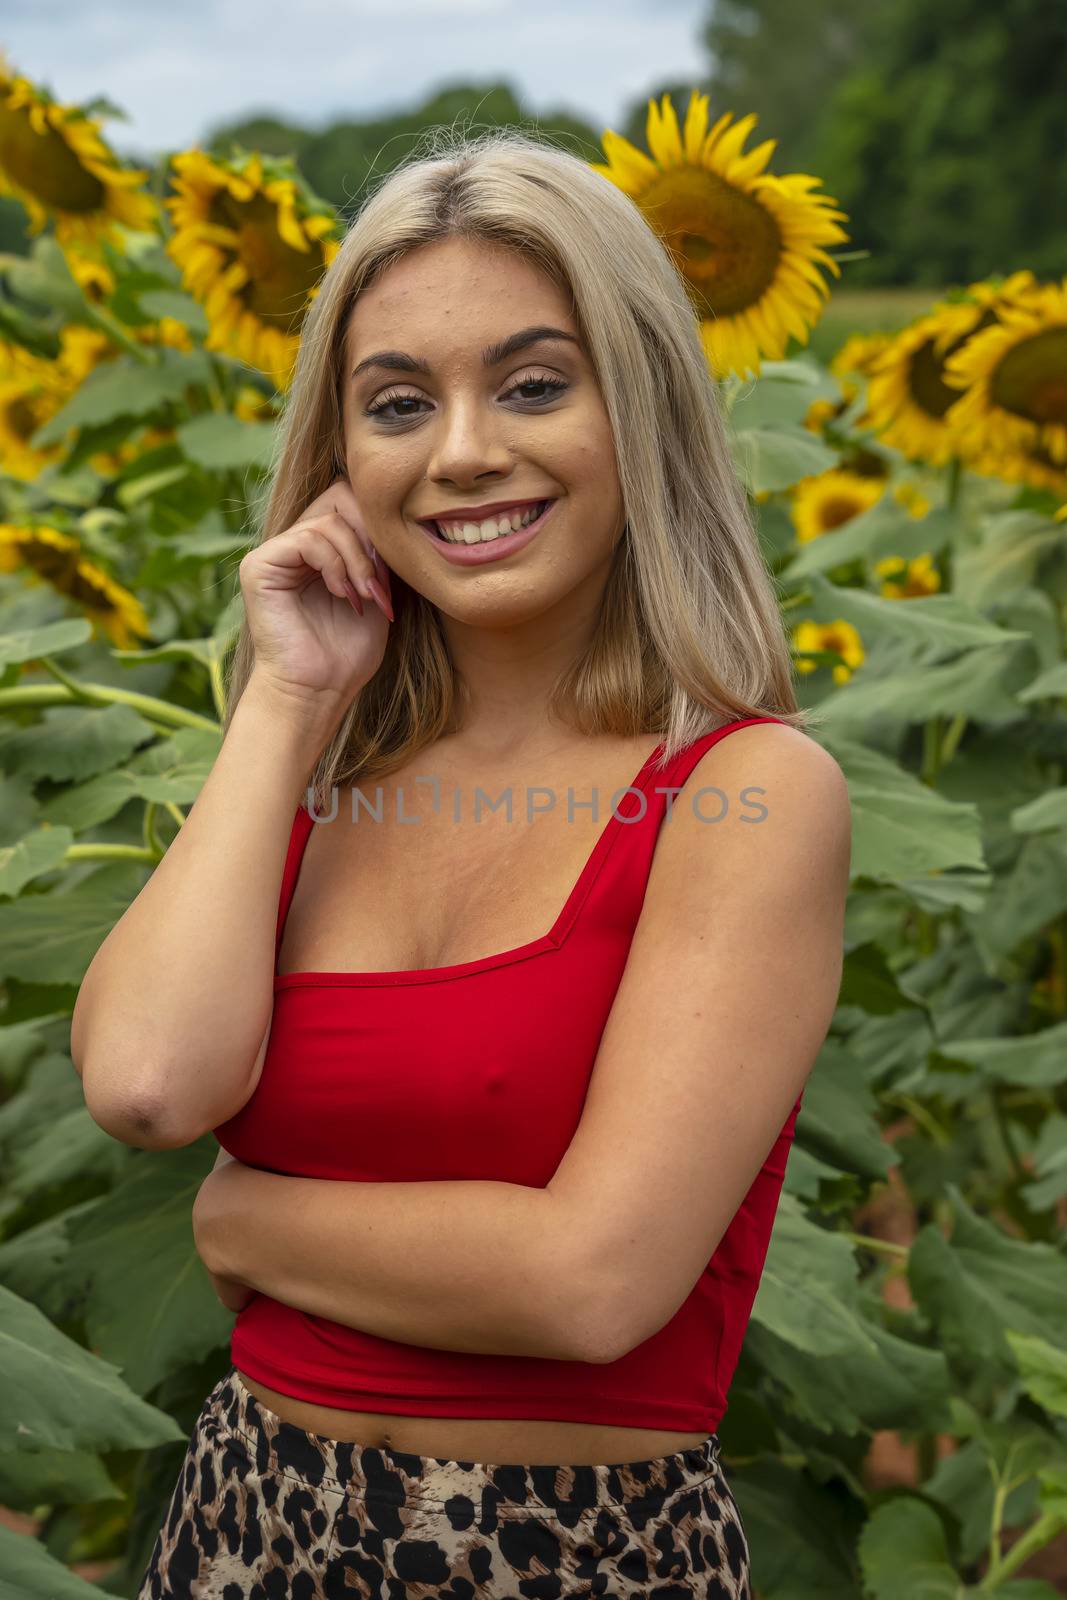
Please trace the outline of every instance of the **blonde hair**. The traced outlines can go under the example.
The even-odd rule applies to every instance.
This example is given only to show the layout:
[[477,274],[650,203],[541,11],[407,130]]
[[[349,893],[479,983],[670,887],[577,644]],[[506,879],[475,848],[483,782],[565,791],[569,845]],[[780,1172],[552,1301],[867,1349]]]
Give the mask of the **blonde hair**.
[[[602,394],[614,439],[626,524],[605,589],[599,624],[587,649],[561,676],[551,696],[551,710],[583,734],[631,737],[658,732],[665,743],[662,760],[727,721],[769,714],[801,728],[811,720],[794,695],[791,657],[775,591],[726,442],[719,396],[684,282],[663,242],[629,197],[580,158],[511,128],[472,136],[431,129],[432,153],[389,172],[354,218],[305,318],[293,379],[278,422],[279,442],[255,544],[284,532],[344,470],[343,404],[344,338],[356,300],[393,262],[420,246],[452,236],[513,248],[566,289]],[[435,606],[393,574],[394,617],[381,666],[356,695],[311,775],[316,805],[324,806],[331,789],[395,771],[432,740],[461,728],[464,702]],[[227,674],[225,732],[255,663],[248,619],[244,619]]]

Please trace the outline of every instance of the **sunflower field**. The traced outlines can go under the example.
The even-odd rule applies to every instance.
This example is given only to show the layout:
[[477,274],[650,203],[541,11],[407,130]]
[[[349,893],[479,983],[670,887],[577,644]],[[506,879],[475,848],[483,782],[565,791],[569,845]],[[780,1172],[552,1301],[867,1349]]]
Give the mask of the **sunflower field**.
[[[960,286],[898,330],[849,337],[826,366],[810,356],[809,337],[848,258],[847,218],[813,175],[770,173],[773,140],[746,148],[755,118],[718,115],[695,90],[681,122],[668,95],[648,103],[647,152],[607,129],[598,171],[642,208],[686,278],[793,645],[800,696],[850,783],[854,841],[843,982],[833,1023],[806,1091],[769,1255],[720,1433],[726,1470],[745,1523],[760,1600],[907,1600],[936,1594],[1055,1600],[1067,1565],[1067,281],[1040,281],[1020,262],[1003,278]],[[249,543],[249,509],[270,477],[277,407],[289,384],[304,315],[345,227],[288,160],[233,147],[228,157],[191,148],[172,158],[165,199],[112,154],[93,109],[64,106],[6,64],[0,74],[0,190],[27,209],[30,252],[0,257],[0,674],[0,1590],[56,1600],[136,1592],[202,1400],[228,1366],[232,1315],[218,1301],[192,1243],[191,1204],[217,1153],[213,1139],[159,1153],[123,1146],[92,1122],[69,1052],[72,1005],[92,956],[167,851],[219,752],[224,661],[241,619],[237,566]]]

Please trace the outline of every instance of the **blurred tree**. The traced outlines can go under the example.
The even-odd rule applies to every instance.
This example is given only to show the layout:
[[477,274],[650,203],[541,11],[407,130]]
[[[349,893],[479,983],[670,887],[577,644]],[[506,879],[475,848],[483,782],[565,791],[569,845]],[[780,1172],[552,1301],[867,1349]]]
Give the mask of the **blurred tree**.
[[1067,4],[1056,0],[872,0],[856,8],[847,0],[809,0],[799,9],[787,0],[715,0],[703,36],[712,57],[710,83],[714,110],[758,111],[761,134],[782,139],[774,168],[815,172],[848,212],[853,243],[872,252],[871,259],[848,267],[849,284],[961,284],[1027,264],[1040,276],[1061,276],[1067,261],[1067,169],[1058,159],[1067,93]]
[[356,212],[368,188],[410,155],[419,137],[430,127],[458,124],[472,133],[501,126],[532,127],[550,141],[587,160],[604,159],[597,126],[561,110],[531,115],[521,107],[511,86],[499,83],[487,89],[470,84],[455,83],[439,87],[421,104],[362,121],[336,121],[316,132],[263,115],[216,125],[204,139],[205,149],[226,152],[232,142],[273,154],[292,154],[314,191],[348,217]]

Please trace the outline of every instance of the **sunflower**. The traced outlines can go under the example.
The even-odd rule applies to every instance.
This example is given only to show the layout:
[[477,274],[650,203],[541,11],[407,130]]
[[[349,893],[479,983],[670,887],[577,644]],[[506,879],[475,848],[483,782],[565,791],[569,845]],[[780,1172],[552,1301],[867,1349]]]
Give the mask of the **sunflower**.
[[803,479],[793,488],[791,512],[799,543],[806,543],[838,527],[867,510],[880,500],[885,488],[884,479],[860,475],[846,469],[834,468],[822,473]]
[[[832,651],[843,659],[832,668],[833,680],[839,684],[847,682],[853,671],[866,657],[856,628],[842,618],[827,624],[821,624],[810,620],[799,623],[792,631],[792,641],[794,649],[801,652]],[[794,661],[798,672],[807,673],[814,671],[819,663],[802,658]]]
[[193,149],[173,157],[175,195],[166,201],[175,229],[166,250],[182,269],[184,286],[204,304],[211,325],[204,348],[228,352],[271,376],[279,390],[289,388],[304,314],[318,293],[322,277],[341,246],[333,236],[338,220],[308,189],[291,160],[237,151],[228,161]]
[[761,358],[781,359],[791,334],[804,346],[830,292],[817,264],[840,276],[840,266],[822,246],[848,240],[837,221],[845,217],[831,197],[812,193],[820,180],[803,174],[772,176],[764,171],[777,142],[769,139],[745,154],[741,148],[758,120],[753,113],[734,123],[728,111],[708,130],[708,96],[692,90],[683,135],[668,94],[649,102],[646,135],[651,157],[608,128],[601,137],[608,164],[589,164],[633,199],[669,251],[697,308],[706,355],[714,373],[759,374]]
[[1023,483],[1037,489],[1047,490],[1059,499],[1067,499],[1067,466],[1057,465],[1041,447],[1004,454],[989,450],[968,460],[968,468],[980,476],[999,478],[1010,483]]
[[119,648],[135,648],[137,639],[148,638],[151,629],[140,601],[84,555],[78,539],[49,526],[27,527],[0,523],[0,571],[7,572],[29,569],[37,581],[46,583],[75,602],[85,616]]
[[[842,397],[839,401],[817,399],[812,403],[804,419],[804,426],[819,433],[826,423],[841,415],[856,398],[859,388],[850,375],[866,374],[872,361],[889,344],[889,336],[882,333],[851,335],[829,363],[829,370],[839,379]],[[856,419],[857,426],[865,428],[870,420],[865,414]]]
[[100,136],[100,123],[78,107],[58,104],[47,90],[16,74],[4,52],[0,49],[0,192],[18,199],[28,211],[30,237],[41,234],[51,216],[59,244],[92,243],[113,233],[115,223],[136,231],[156,231],[160,211],[154,198],[140,189],[147,172],[122,168]]
[[983,282],[970,285],[963,300],[938,302],[932,310],[895,335],[884,350],[872,358],[868,371],[868,422],[879,431],[883,442],[899,450],[905,457],[938,466],[963,453],[964,443],[958,430],[948,422],[947,412],[961,396],[946,380],[946,360],[976,332],[995,323],[1002,310],[1036,285],[1032,272],[1023,269],[1000,284]]
[[[99,256],[80,248],[69,248],[63,253],[71,274],[91,305],[107,307],[115,290],[115,278],[113,272]],[[160,345],[186,350],[193,349],[193,341],[187,327],[177,318],[165,316],[134,326],[127,327],[125,331],[133,338],[146,345],[153,346]]]
[[1005,454],[1038,448],[1059,467],[1067,466],[1067,279],[1058,284],[1042,285],[1000,310],[997,323],[978,333],[947,357],[945,367],[948,382],[966,391],[956,398],[946,419],[973,451],[993,450]]
[[941,579],[930,554],[924,553],[910,560],[897,557],[888,557],[874,563],[874,571],[885,580],[881,586],[882,597],[900,599],[926,596],[940,591]]

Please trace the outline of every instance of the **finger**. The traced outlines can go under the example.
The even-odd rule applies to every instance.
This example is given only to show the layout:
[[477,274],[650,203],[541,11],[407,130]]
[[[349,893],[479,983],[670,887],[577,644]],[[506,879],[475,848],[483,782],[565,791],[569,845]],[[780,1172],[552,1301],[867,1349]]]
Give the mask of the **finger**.
[[372,599],[368,585],[375,575],[374,567],[345,518],[340,513],[328,513],[309,522],[298,523],[292,531],[301,533],[301,554],[309,564],[319,571],[327,588],[339,598],[346,598],[345,581],[350,582],[360,595]]
[[370,556],[371,548],[364,517],[359,507],[352,484],[346,476],[339,476],[314,504],[317,509],[321,500],[324,512],[333,512],[341,514],[351,526],[365,552]]

